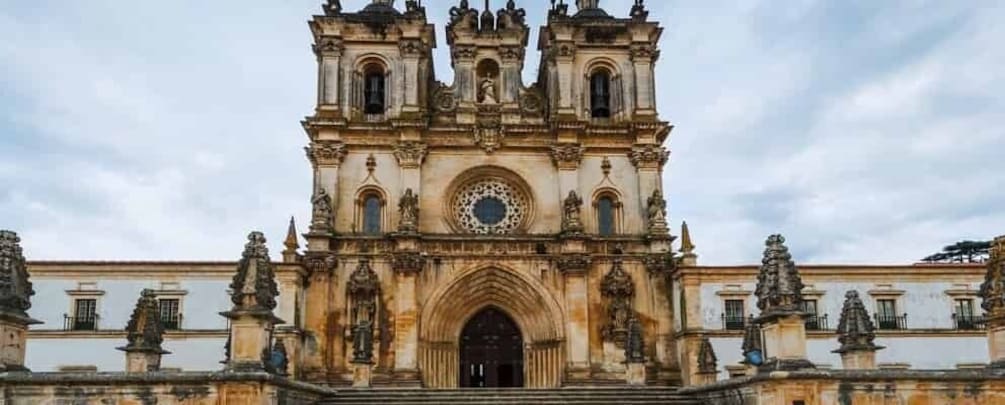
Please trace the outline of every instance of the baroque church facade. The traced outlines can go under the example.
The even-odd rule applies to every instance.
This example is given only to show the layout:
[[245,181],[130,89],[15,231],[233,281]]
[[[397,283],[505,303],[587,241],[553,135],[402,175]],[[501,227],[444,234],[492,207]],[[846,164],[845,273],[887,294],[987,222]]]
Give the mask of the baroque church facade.
[[310,139],[307,151],[314,175],[313,209],[304,261],[308,277],[302,300],[305,341],[301,358],[304,377],[317,381],[351,381],[355,363],[373,364],[373,381],[438,388],[490,386],[554,387],[623,379],[631,363],[648,370],[647,378],[667,384],[680,379],[668,286],[668,273],[675,265],[661,178],[670,153],[662,146],[673,128],[656,114],[654,71],[662,29],[639,1],[623,18],[612,16],[595,1],[579,0],[575,11],[567,4],[552,4],[537,47],[541,57],[537,82],[529,85],[521,81],[530,30],[523,10],[511,0],[498,10],[478,10],[465,0],[452,8],[446,31],[454,77],[452,85],[437,81],[434,69],[435,30],[418,1],[406,1],[404,10],[396,9],[393,1],[376,1],[353,13],[331,0],[310,23],[318,65],[317,111],[302,123]]

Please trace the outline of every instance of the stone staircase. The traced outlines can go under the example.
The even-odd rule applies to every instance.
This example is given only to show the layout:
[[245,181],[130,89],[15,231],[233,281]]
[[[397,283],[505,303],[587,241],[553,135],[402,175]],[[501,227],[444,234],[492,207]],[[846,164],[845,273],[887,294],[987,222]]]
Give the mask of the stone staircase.
[[405,389],[380,389],[362,390],[346,389],[340,390],[332,397],[320,402],[321,405],[361,405],[366,404],[395,405],[470,404],[474,405],[515,404],[542,404],[627,405],[661,404],[666,405],[700,405],[699,402],[677,393],[677,388],[659,387],[631,388],[625,387],[606,387],[601,388],[527,389],[465,389],[443,390]]

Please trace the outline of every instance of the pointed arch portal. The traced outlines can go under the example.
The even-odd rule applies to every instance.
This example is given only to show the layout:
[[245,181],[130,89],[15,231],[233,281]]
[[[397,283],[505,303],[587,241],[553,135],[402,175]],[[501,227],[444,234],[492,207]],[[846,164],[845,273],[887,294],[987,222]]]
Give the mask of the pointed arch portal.
[[[419,365],[425,387],[433,388],[484,387],[504,387],[551,388],[560,386],[564,369],[564,313],[559,303],[539,280],[521,272],[495,267],[467,270],[433,292],[422,309],[419,325],[420,350]],[[471,365],[483,368],[473,370]]]

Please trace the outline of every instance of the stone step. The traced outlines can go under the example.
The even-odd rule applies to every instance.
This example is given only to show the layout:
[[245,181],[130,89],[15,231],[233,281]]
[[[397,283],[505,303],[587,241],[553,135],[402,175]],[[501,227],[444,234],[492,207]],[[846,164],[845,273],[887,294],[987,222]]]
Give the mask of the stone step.
[[465,389],[443,390],[398,389],[340,390],[332,397],[325,400],[320,404],[339,405],[372,404],[395,405],[470,404],[484,405],[535,404],[549,405],[566,404],[598,405],[605,404],[632,404],[699,405],[698,402],[677,393],[676,388],[577,388],[536,390],[530,389]]

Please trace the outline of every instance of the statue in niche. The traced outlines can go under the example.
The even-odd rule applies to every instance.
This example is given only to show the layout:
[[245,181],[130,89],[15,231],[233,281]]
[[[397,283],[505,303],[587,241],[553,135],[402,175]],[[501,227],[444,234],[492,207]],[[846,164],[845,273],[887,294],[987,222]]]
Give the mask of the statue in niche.
[[667,204],[660,189],[657,188],[648,200],[648,217],[651,224],[666,224],[666,215],[667,211],[666,208]]
[[564,202],[563,229],[566,233],[571,233],[575,234],[582,233],[583,227],[581,220],[581,207],[583,203],[582,200],[575,191],[571,191]]
[[331,199],[324,188],[320,188],[312,199],[313,209],[312,229],[319,231],[327,231],[331,229],[333,214],[332,202]]
[[418,198],[410,187],[402,197],[399,203],[399,212],[400,218],[399,231],[404,232],[413,232],[417,231],[418,225],[418,221],[419,203]]
[[484,104],[498,104],[498,101],[496,89],[496,84],[495,80],[491,77],[484,77],[481,81],[480,87],[481,93],[481,102]]
[[353,353],[353,363],[358,364],[371,364],[373,360],[373,323],[369,321],[362,321],[354,326]]

